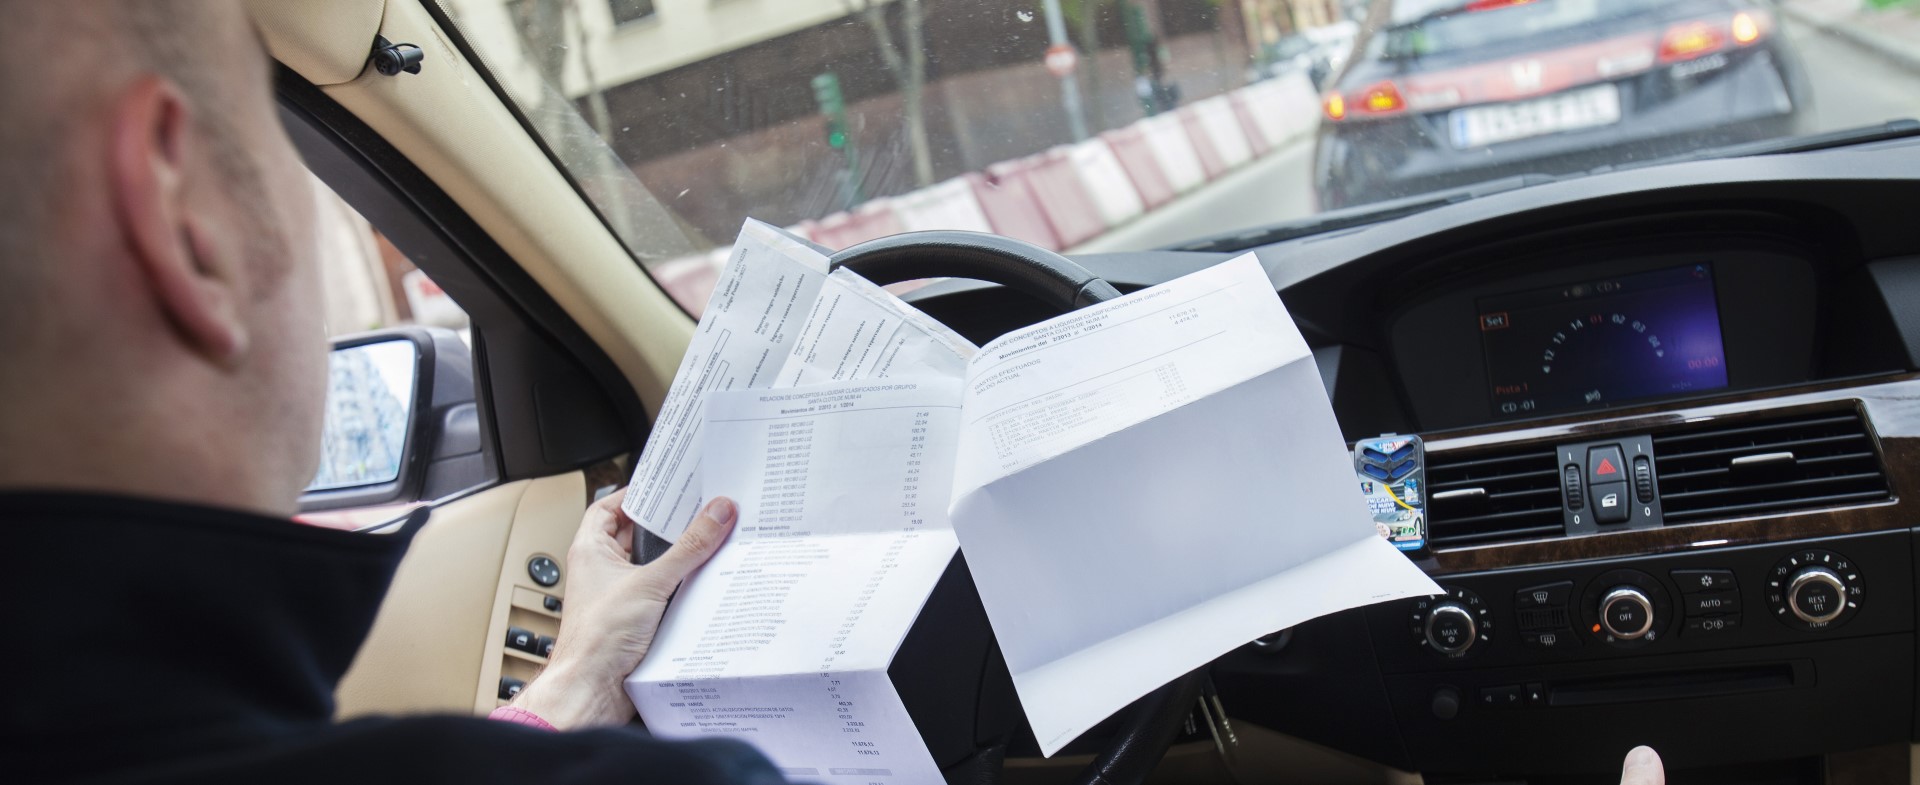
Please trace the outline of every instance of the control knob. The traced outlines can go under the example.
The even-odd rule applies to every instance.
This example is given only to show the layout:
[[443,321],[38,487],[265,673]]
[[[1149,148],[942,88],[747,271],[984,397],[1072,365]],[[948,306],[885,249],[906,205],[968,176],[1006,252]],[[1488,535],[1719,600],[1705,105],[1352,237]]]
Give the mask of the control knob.
[[1600,622],[1608,634],[1619,640],[1626,641],[1640,640],[1652,631],[1654,623],[1654,607],[1650,598],[1638,588],[1631,586],[1620,586],[1608,592],[1601,601],[1599,612]]
[[1478,595],[1470,591],[1456,587],[1447,589],[1446,593],[1416,600],[1412,606],[1411,631],[1419,645],[1445,658],[1457,659],[1465,656],[1479,645],[1490,642],[1494,623],[1488,608]]
[[1859,571],[1851,561],[1830,551],[1808,550],[1787,557],[1777,564],[1769,577],[1767,598],[1775,616],[1788,625],[1812,631],[1825,629],[1846,621],[1857,610],[1864,595]]

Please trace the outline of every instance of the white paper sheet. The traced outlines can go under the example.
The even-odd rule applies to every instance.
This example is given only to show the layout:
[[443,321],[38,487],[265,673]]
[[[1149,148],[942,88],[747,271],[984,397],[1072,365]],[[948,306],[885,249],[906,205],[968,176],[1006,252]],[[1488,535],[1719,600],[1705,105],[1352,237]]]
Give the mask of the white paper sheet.
[[749,219],[738,238],[655,421],[621,508],[643,527],[668,540],[675,540],[705,500],[699,481],[701,457],[700,429],[706,392],[770,387],[788,356],[827,273],[827,258],[769,225]]
[[1250,256],[1011,334],[984,346],[971,363],[965,392],[953,508],[954,526],[1043,754],[1051,753],[1134,699],[1253,638],[1338,610],[1395,598],[1438,593],[1436,585],[1374,532],[1311,354],[1254,257]]
[[939,771],[886,673],[894,654],[958,547],[946,517],[961,393],[955,379],[852,382],[782,390],[713,393],[706,402],[702,484],[735,499],[741,514],[734,533],[707,565],[685,583],[665,616],[651,653],[625,683],[629,694],[653,733],[669,738],[724,734],[749,741],[795,777],[857,776],[870,783],[940,783]]
[[976,347],[950,329],[853,272],[843,269],[833,272],[820,290],[791,354],[773,386],[777,388],[829,382],[868,379],[919,378],[960,379]]

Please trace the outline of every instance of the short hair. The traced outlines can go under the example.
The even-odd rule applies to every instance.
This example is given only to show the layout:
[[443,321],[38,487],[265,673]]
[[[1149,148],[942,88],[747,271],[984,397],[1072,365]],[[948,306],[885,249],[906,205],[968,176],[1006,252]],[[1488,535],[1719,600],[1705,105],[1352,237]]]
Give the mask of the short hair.
[[[161,74],[179,87],[191,107],[196,128],[209,143],[206,151],[222,181],[237,197],[255,205],[264,180],[228,115],[228,106],[247,97],[235,95],[230,53],[219,43],[210,46],[206,35],[233,23],[221,14],[243,14],[236,0],[124,0],[58,3],[41,0],[0,0],[0,73],[0,110],[8,118],[0,124],[0,343],[18,333],[19,321],[38,318],[30,312],[32,293],[44,284],[47,269],[60,263],[46,238],[53,217],[47,207],[59,197],[64,156],[53,152],[78,114],[66,95],[94,97],[85,80],[97,78],[116,79],[128,71]],[[265,232],[250,239],[269,239],[277,228],[270,222],[247,230]],[[121,68],[102,66],[116,58],[126,65]]]

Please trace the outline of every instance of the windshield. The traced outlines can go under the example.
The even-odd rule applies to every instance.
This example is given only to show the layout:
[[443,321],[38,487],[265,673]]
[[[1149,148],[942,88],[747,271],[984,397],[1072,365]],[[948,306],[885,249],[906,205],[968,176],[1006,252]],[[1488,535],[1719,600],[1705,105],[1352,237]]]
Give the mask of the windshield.
[[697,313],[743,219],[763,219],[832,249],[903,231],[946,228],[996,232],[1069,253],[1149,249],[1517,175],[1567,175],[1920,115],[1920,0],[425,0],[445,11],[522,114],[636,257],[689,311]]
[[1506,0],[1465,4],[1459,0],[1399,0],[1393,4],[1393,24],[1384,31],[1384,51],[1395,57],[1416,57],[1447,52],[1466,51],[1640,13],[1666,6],[1668,0],[1555,0],[1515,3]]

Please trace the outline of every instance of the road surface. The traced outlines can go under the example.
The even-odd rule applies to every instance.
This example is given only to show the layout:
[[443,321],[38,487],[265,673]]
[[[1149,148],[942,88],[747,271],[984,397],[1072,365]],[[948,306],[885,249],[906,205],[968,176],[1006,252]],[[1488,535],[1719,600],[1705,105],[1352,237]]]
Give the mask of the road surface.
[[[1312,139],[1306,138],[1284,146],[1265,157],[1128,224],[1073,249],[1071,253],[1092,253],[1164,247],[1198,238],[1299,218],[1315,211],[1311,185]],[[1831,35],[1794,23],[1787,23],[1786,33],[1800,54],[1813,90],[1813,119],[1809,133],[1875,124],[1897,118],[1920,118],[1920,73],[1908,71]]]

